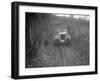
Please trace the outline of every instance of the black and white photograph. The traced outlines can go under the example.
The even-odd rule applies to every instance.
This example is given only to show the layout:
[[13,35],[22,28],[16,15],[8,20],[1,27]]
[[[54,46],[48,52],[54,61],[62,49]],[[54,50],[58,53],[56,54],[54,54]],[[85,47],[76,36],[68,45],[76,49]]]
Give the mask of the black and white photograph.
[[16,2],[13,2],[12,5],[12,78],[16,79],[27,78],[37,78],[46,77],[65,76],[78,75],[93,74],[97,74],[97,7],[93,6],[88,6],[72,5],[68,5],[39,3]]
[[26,68],[47,67],[67,66],[76,66],[85,65],[89,65],[89,23],[90,25],[89,15],[77,14],[63,14],[57,13],[59,14],[53,13],[30,13],[26,12],[25,14],[26,20],[25,25],[26,23],[26,29],[25,27],[26,35],[25,41],[26,47],[25,51],[26,55],[25,59],[26,63]]

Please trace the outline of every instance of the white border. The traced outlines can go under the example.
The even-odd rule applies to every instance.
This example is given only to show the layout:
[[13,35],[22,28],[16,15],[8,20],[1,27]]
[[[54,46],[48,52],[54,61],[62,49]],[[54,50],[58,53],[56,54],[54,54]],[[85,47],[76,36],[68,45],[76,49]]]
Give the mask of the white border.
[[[48,7],[32,6],[21,6],[23,5],[19,6],[19,74],[20,76],[29,75],[33,75],[48,74],[63,73],[67,73],[82,72],[95,71],[95,30],[94,32],[95,28],[95,12],[94,10],[82,9],[65,8],[58,8]],[[40,68],[32,68],[26,69],[25,66],[25,12],[36,12],[41,13],[39,12],[44,13],[58,13],[73,14],[79,14],[90,15],[90,65],[86,66],[74,66],[60,67],[56,67]]]

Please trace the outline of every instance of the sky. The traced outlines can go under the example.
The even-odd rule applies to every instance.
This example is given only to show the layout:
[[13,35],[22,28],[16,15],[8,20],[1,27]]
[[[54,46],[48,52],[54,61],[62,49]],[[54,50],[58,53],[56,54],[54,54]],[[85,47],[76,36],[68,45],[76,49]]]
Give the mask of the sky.
[[76,19],[80,19],[89,20],[89,15],[85,15],[77,14],[53,14],[53,15],[61,17],[68,17],[66,18],[71,17]]

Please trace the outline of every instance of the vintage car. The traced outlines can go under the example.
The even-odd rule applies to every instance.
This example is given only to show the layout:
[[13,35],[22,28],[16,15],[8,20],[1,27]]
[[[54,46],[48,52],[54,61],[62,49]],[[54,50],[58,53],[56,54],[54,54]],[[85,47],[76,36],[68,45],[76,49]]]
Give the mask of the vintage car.
[[56,34],[55,38],[58,42],[60,44],[66,44],[69,39],[70,41],[71,37],[69,34],[67,29],[64,30],[62,30],[58,31],[57,36]]

